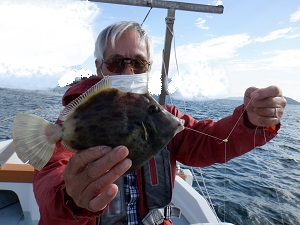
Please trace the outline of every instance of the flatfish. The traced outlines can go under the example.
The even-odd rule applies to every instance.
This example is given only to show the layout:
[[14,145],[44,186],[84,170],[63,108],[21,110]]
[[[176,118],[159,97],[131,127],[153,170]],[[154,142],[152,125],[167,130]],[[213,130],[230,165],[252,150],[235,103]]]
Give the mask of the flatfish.
[[132,159],[132,166],[128,173],[136,170],[139,168],[168,144],[168,143],[176,134],[184,129],[183,125],[184,121],[176,117],[167,111],[148,93],[140,94],[128,92],[124,92],[118,89],[112,88],[110,77],[105,77],[92,87],[65,107],[59,116],[60,124],[54,124],[49,122],[42,118],[32,114],[22,113],[16,114],[13,127],[13,144],[18,157],[25,163],[31,164],[35,169],[39,170],[43,168],[50,159],[54,151],[56,142],[61,140],[63,146],[74,151],[80,151],[94,146],[103,145],[114,147],[121,145],[126,146],[129,150],[128,158]]

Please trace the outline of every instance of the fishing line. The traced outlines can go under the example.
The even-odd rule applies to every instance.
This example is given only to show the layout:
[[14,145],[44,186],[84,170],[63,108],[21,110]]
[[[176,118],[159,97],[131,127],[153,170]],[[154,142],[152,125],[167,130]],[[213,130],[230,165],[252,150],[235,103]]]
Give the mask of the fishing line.
[[183,127],[186,129],[196,132],[209,137],[216,139],[222,142],[226,142],[227,141],[223,141],[226,139],[222,139],[212,135],[199,131],[188,127]]
[[142,27],[147,18],[149,14],[153,7],[151,6],[149,10],[141,24]]
[[[254,154],[254,159],[252,159],[256,162],[257,170],[259,174],[259,178],[261,178],[260,167],[259,168],[258,158],[256,154]],[[253,151],[257,150],[256,149],[255,147],[256,145],[256,138],[257,132],[259,128],[257,125],[254,132],[253,140],[253,144],[255,149]]]
[[[276,196],[276,198],[278,205],[280,205],[280,201],[278,191],[277,192],[278,187],[274,186],[276,185],[270,182],[268,182],[270,186],[274,188]],[[264,139],[264,143],[266,144],[267,143],[266,132],[263,128],[262,130]],[[282,225],[284,225],[283,214],[282,210],[280,210],[280,217]],[[256,134],[259,127],[257,126],[255,130],[254,139],[254,148],[256,148],[255,145],[256,147],[255,138]],[[272,175],[274,178],[274,172],[270,170],[268,166],[266,166],[268,172],[269,172],[268,174]],[[255,158],[254,160],[258,166],[259,163],[255,154]],[[268,150],[268,155],[270,161],[271,159],[270,150],[269,152]]]
[[176,42],[174,33],[175,31],[173,27],[173,32],[171,32],[171,30],[168,25],[168,29],[171,34],[172,34],[173,38],[173,47],[174,51],[175,63],[177,71],[178,76],[179,74],[179,69],[177,55],[176,46]]
[[[226,184],[227,178],[226,180],[227,174],[227,142],[226,140],[224,147],[224,174],[225,174],[224,178],[224,182],[223,187],[224,185],[223,197],[224,195],[223,199],[223,203],[224,211],[223,220],[225,223],[226,219],[226,201],[225,196]],[[235,126],[234,127],[235,129]],[[227,139],[228,141],[228,138]]]
[[[209,206],[212,210],[217,219],[220,225],[221,221],[217,215],[216,211],[215,210],[210,196],[206,185],[202,171],[201,167],[198,168],[202,182],[206,195],[204,193],[194,172],[194,168],[190,166],[190,169],[192,173],[196,183],[204,198],[206,196],[207,201]],[[185,129],[193,131],[201,134],[218,140],[225,143],[225,163],[226,161],[226,155],[227,151],[226,148],[226,144],[230,135],[233,132],[231,131],[228,136],[227,139],[222,139],[218,137],[199,131],[188,127],[185,127]],[[172,32],[167,23],[167,27],[172,36],[174,41],[173,43],[173,47],[175,59],[176,68],[177,70],[178,76],[180,75],[179,72],[178,60],[176,51],[176,47],[174,31]],[[165,62],[163,56],[163,68],[167,77]],[[183,100],[184,104],[184,109],[186,115],[187,113],[186,104],[185,100]],[[168,93],[171,104],[172,106],[173,104],[171,94],[167,92]],[[224,204],[224,222],[225,220],[225,202]],[[161,87],[166,89],[168,85],[165,81],[165,87]],[[241,118],[241,117],[237,121],[236,125]],[[234,130],[235,128],[236,124],[233,128]],[[226,185],[226,182],[224,182],[224,185]]]
[[[213,138],[222,142],[224,142],[224,162],[225,160],[224,167],[225,178],[224,183],[224,191],[226,188],[226,181],[228,180],[227,173],[227,143],[233,132],[242,118],[244,114],[245,114],[248,107],[251,104],[252,100],[251,98],[244,108],[241,114],[225,139],[220,138],[200,131],[192,129],[193,128],[186,127],[184,128],[212,138]],[[206,185],[202,171],[200,167],[198,168],[204,189],[204,192],[202,189],[192,167],[191,166],[191,170],[197,186],[201,192],[203,196],[206,196],[207,202],[208,200],[210,206],[213,210],[214,214],[217,215],[215,210],[213,206],[212,201],[207,188]],[[257,126],[254,133],[253,139],[254,149],[256,148],[256,137],[259,127]],[[224,196],[224,201],[223,205],[224,209],[223,221],[226,221],[226,200]],[[277,188],[273,185],[274,188],[276,193],[277,198],[277,202],[280,203]],[[265,143],[267,143],[265,130],[263,130],[263,132]],[[184,100],[184,107],[185,115],[187,112],[186,103]],[[283,220],[282,212],[280,212],[281,216],[282,223],[284,225]],[[258,162],[256,161],[256,162],[258,166]],[[217,217],[219,220],[218,216],[215,217]],[[177,64],[177,59],[176,62]],[[205,192],[206,194],[203,193]]]
[[[168,24],[166,24],[167,27],[169,32],[171,33],[173,42],[173,47],[175,58],[175,63],[177,70],[178,76],[179,74],[179,70],[177,58],[176,47],[175,42],[175,38],[174,31],[172,32]],[[172,98],[170,93],[169,92],[169,83],[168,79],[166,79],[164,83],[164,86],[162,87],[169,96],[171,102],[172,104]],[[162,79],[165,79],[166,77],[169,78],[169,75],[166,70],[166,65],[164,59],[164,49],[163,52],[163,57],[162,55],[163,61],[163,68],[166,76]]]
[[[251,97],[249,101],[247,104],[244,108],[241,114],[233,126],[228,135],[225,139],[218,137],[187,127],[185,127],[185,129],[213,138],[220,141],[220,143],[224,142],[224,158],[225,164],[224,162],[225,169],[224,167],[225,173],[224,186],[224,190],[226,190],[226,183],[228,179],[227,172],[227,143],[233,132],[236,128],[243,116],[245,114],[248,107],[251,103],[252,101]],[[197,186],[201,192],[202,195],[205,196],[213,212],[219,220],[220,220],[215,210],[210,197],[202,171],[203,170],[199,167],[199,171],[203,186],[204,190],[205,191],[203,191],[198,179],[197,178],[194,172],[194,168],[190,166],[190,169],[192,173]],[[173,33],[167,24],[167,27],[169,31],[172,35],[174,40],[174,46],[175,62],[178,75],[179,75],[178,59],[177,58],[175,39],[174,30]],[[254,150],[256,147],[256,137],[258,130],[258,125],[255,130],[253,138]],[[224,214],[223,219],[225,223],[226,220],[226,204],[225,195],[224,197],[224,201],[223,205],[224,209]],[[273,185],[274,188],[276,193],[277,198],[277,202],[280,203],[277,188]],[[183,106],[186,115],[187,113],[186,102],[183,100],[184,103]],[[165,62],[163,57],[163,69],[165,70],[165,74],[167,74],[166,71],[166,67]],[[265,143],[267,143],[267,140],[265,130],[263,130],[263,132]],[[168,93],[171,103],[172,106],[173,104],[171,94]],[[282,223],[284,225],[282,212],[280,212],[281,216]],[[165,81],[166,86],[168,85]],[[163,88],[168,89],[165,87],[161,87]],[[256,161],[256,162],[258,166],[258,162]],[[206,194],[203,193],[205,192]]]
[[[190,167],[190,169],[193,175],[195,181],[197,185],[197,186],[201,192],[203,196],[208,202],[209,207],[213,210],[212,211],[216,217],[218,221],[218,223],[221,223],[221,221],[218,216],[213,205],[210,195],[205,182],[201,167],[198,167],[198,168],[204,189],[206,194],[205,195],[200,184],[199,183],[198,179],[195,174],[194,169],[193,167]],[[190,130],[210,137],[213,138],[220,140],[221,142],[224,141],[220,138],[210,135],[206,133],[195,130],[191,128],[185,127],[185,129],[189,129]],[[184,108],[185,112],[187,111],[186,107],[186,103],[184,100]]]
[[[278,204],[280,205],[280,201],[277,189],[278,189],[274,184],[270,183],[272,186],[273,184],[273,187],[275,191]],[[284,225],[283,214],[282,210],[280,210],[280,215],[282,224]],[[266,133],[264,129],[263,131],[265,143],[267,143],[266,137]],[[274,178],[274,172],[270,171],[269,167],[267,167],[268,171],[273,175]],[[268,151],[269,159],[271,159],[270,150],[269,153]]]
[[[186,127],[185,128],[210,137],[222,141],[220,142],[224,142],[224,162],[225,160],[224,167],[225,178],[224,181],[224,191],[226,188],[226,184],[227,178],[226,180],[227,174],[227,143],[229,139],[229,138],[239,122],[246,111],[246,110],[251,102],[251,98],[250,100],[243,111],[231,130],[228,135],[227,138],[223,139],[217,137],[206,133],[202,132]],[[211,208],[214,208],[210,197],[208,193],[202,172],[201,168],[199,168],[200,173],[203,185],[204,186],[207,193],[208,200],[211,206]],[[223,199],[224,199],[223,203],[224,211],[223,220],[225,223],[226,219],[226,202],[225,195]],[[199,187],[199,184],[197,180],[198,179],[195,179],[197,184],[198,184]],[[255,140],[255,136],[254,134],[254,138]],[[197,178],[195,176],[193,177]],[[186,108],[185,109],[186,111]]]
[[[171,34],[172,34],[173,40],[173,48],[174,52],[175,62],[176,67],[178,76],[179,76],[179,69],[177,57],[176,44],[174,32],[175,32],[174,27],[173,29],[173,33],[171,30],[168,24],[167,25],[168,29]],[[171,106],[172,104],[173,106],[171,94],[168,92],[169,97],[171,102]],[[184,102],[184,106],[185,110],[186,110],[185,100]],[[165,63],[164,64],[165,66]]]
[[[175,34],[175,30],[173,28],[173,33],[171,30],[168,24],[166,24],[169,32],[170,32],[173,38],[173,46],[175,62],[177,72],[178,76],[180,75],[179,70],[177,54],[176,47],[176,42],[174,32]],[[196,132],[216,139],[226,143],[227,142],[229,137],[242,116],[242,115],[240,117],[226,139],[222,139],[212,135],[196,130],[195,130],[191,128],[185,127],[185,129],[188,129]],[[168,73],[167,75],[166,70],[164,59],[163,57],[163,68],[165,72],[165,75],[166,73],[168,78]],[[172,100],[171,94],[169,93],[168,93],[171,103],[171,105],[173,105]],[[187,113],[185,101],[184,102],[184,107],[185,113]],[[247,106],[251,103],[249,102]],[[241,113],[243,114],[245,112]],[[167,84],[166,85],[167,87]]]
[[242,112],[240,116],[233,127],[231,131],[227,137],[227,138],[223,140],[227,140],[225,141],[226,143],[234,130],[238,123],[239,122],[246,111],[246,110],[250,104],[252,100],[251,97],[248,103]]
[[[198,167],[199,172],[202,179],[203,187],[204,185],[205,195],[200,184],[199,183],[198,179],[195,179],[195,181],[199,190],[201,191],[201,194],[205,197],[206,195],[206,198],[209,204],[208,204],[212,211],[216,217],[218,221],[218,223],[221,223],[221,221],[217,215],[217,214],[213,206],[213,204],[209,195],[209,193],[206,185],[204,179],[204,175],[203,177],[202,171],[200,167]],[[193,177],[196,177],[196,175],[194,171],[194,167],[190,167],[190,169],[192,173]]]

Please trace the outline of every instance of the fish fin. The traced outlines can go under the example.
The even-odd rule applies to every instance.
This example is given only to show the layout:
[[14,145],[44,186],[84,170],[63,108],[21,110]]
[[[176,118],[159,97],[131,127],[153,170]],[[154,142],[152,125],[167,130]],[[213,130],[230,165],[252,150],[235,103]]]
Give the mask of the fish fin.
[[108,88],[110,88],[112,87],[112,83],[110,78],[109,76],[105,76],[104,78],[90,88],[88,90],[72,101],[63,109],[58,118],[60,119],[58,120],[64,121],[67,119],[68,115],[72,113],[80,103],[81,105],[86,99],[99,92]]
[[143,130],[143,137],[146,142],[148,139],[148,133],[146,128],[143,122],[141,122]]
[[13,145],[16,153],[22,162],[32,165],[35,169],[39,170],[43,168],[50,159],[54,151],[55,147],[55,143],[58,137],[53,137],[53,134],[57,134],[58,129],[61,129],[59,125],[52,124],[42,118],[32,114],[20,113],[15,116],[13,128]]
[[63,141],[61,141],[61,146],[66,150],[73,151],[77,151],[75,149],[71,148],[68,144]]

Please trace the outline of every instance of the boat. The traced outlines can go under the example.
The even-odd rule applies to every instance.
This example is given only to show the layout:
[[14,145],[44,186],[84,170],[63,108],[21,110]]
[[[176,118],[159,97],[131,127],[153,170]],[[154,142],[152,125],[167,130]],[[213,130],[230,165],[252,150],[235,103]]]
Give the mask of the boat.
[[[14,151],[11,138],[10,140],[0,141],[0,225],[37,225],[40,217],[38,207],[34,195],[32,182],[34,169],[31,165],[25,164],[19,159]],[[172,218],[173,225],[234,225],[230,223],[222,222],[216,215],[206,199],[202,196],[192,187],[193,179],[192,172],[188,169],[183,169],[176,177],[174,187],[172,202],[173,205],[181,210],[181,216],[178,218]],[[130,5],[168,9],[168,14],[166,18],[166,30],[165,45],[163,57],[162,74],[162,92],[159,97],[159,103],[164,104],[167,91],[164,83],[167,78],[170,53],[173,31],[173,25],[175,17],[175,10],[182,10],[212,13],[223,13],[223,5],[215,6],[189,3],[158,0],[151,0],[138,2],[134,0],[92,0],[90,1],[98,2],[119,4]]]
[[[33,185],[32,181],[33,177],[34,169],[31,165],[25,164],[18,158],[13,148],[12,139],[8,140],[0,141],[0,220],[0,224],[7,225],[37,225],[40,217],[38,206],[35,199],[33,191]],[[179,173],[176,177],[175,182],[172,203],[173,205],[181,210],[181,216],[178,218],[172,218],[173,224],[178,225],[234,225],[230,223],[221,222],[208,203],[209,202],[192,187],[193,177],[191,171],[188,169],[178,169]]]

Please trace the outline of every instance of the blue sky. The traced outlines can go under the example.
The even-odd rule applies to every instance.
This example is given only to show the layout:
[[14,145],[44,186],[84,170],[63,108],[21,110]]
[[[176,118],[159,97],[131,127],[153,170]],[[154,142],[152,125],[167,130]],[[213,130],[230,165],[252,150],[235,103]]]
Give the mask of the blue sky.
[[[188,99],[218,98],[233,96],[242,96],[246,88],[250,86],[263,87],[274,85],[281,87],[284,95],[300,101],[300,2],[296,0],[287,1],[281,0],[276,1],[268,0],[263,1],[255,0],[225,0],[221,1],[207,0],[200,1],[192,0],[182,0],[180,1],[214,5],[219,4],[224,5],[224,14],[212,14],[182,11],[177,9],[174,28],[175,46],[179,71],[176,66],[173,46],[172,51],[169,75],[171,79],[169,89],[174,95]],[[77,76],[95,73],[93,51],[94,43],[99,31],[111,23],[121,20],[133,20],[142,22],[149,9],[145,7],[140,7],[70,0],[44,0],[37,1],[23,0],[14,0],[8,1],[0,0],[0,27],[1,31],[0,42],[0,87],[41,89],[55,87],[58,82],[62,85],[70,82]],[[160,92],[160,78],[165,29],[165,19],[168,10],[153,8],[144,24],[152,39],[154,46],[154,62],[151,73],[150,91],[155,94]]]

